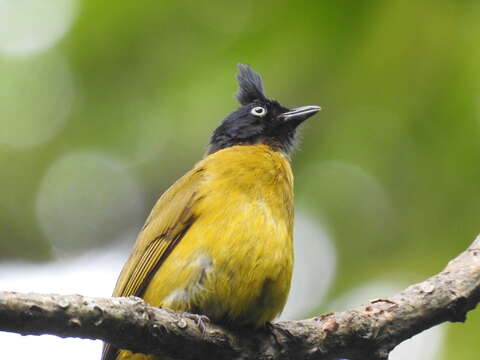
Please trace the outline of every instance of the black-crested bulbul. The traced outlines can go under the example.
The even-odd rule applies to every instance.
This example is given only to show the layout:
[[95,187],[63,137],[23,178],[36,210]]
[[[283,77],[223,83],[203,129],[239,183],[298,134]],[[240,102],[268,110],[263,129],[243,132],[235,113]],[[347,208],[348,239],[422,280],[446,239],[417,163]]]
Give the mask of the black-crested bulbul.
[[[212,322],[234,326],[259,327],[273,320],[283,309],[289,291],[292,273],[293,255],[292,233],[294,216],[293,199],[293,176],[289,161],[289,155],[293,149],[299,125],[321,109],[317,106],[306,106],[290,109],[265,96],[260,76],[247,66],[239,64],[237,98],[241,106],[227,116],[213,133],[207,153],[199,163],[171,186],[158,200],[139,234],[132,251],[118,279],[113,296],[139,296],[150,305],[207,316]],[[138,360],[155,359],[155,357],[117,349],[107,344],[104,348],[102,360]]]

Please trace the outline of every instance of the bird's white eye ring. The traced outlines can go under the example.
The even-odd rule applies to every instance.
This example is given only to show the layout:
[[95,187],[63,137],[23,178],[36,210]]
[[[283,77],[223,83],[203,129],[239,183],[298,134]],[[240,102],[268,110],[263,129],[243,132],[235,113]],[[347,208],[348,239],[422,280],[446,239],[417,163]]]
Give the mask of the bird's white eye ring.
[[266,115],[267,111],[264,107],[258,106],[255,107],[251,109],[251,114],[256,115],[254,116],[262,117]]

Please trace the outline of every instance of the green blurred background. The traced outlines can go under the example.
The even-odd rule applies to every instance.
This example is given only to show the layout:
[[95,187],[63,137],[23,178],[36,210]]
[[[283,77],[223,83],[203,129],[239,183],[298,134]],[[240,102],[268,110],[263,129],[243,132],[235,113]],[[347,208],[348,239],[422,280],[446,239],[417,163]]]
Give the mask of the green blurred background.
[[[330,310],[334,300],[365,284],[392,281],[403,285],[421,280],[441,269],[446,262],[468,246],[480,230],[480,3],[476,1],[310,1],[240,2],[51,0],[44,2],[29,0],[3,0],[0,9],[0,263],[68,261],[93,250],[106,251],[118,243],[126,248],[159,194],[203,156],[209,135],[222,118],[237,106],[234,99],[236,63],[248,63],[263,76],[267,94],[290,106],[319,104],[324,110],[303,127],[303,141],[293,160],[296,183],[297,208],[324,230],[335,248],[336,268],[331,287],[314,309],[306,310],[305,316]],[[435,359],[478,359],[480,314],[472,311],[465,325],[446,325]],[[319,276],[307,270],[304,276]]]

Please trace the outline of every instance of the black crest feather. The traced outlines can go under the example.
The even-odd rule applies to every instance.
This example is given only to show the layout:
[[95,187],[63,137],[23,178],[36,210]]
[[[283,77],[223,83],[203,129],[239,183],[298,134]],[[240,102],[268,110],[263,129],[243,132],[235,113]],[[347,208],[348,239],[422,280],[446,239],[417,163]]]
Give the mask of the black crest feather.
[[239,88],[238,92],[236,94],[237,99],[241,105],[245,105],[251,103],[256,100],[266,100],[264,93],[262,80],[260,75],[252,70],[248,65],[238,64],[238,70],[237,77]]

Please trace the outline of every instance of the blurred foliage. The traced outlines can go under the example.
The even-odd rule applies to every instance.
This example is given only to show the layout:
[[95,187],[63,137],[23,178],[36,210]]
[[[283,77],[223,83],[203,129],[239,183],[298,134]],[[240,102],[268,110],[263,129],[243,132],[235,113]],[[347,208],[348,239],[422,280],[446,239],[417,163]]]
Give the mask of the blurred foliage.
[[[452,257],[465,248],[480,230],[480,169],[480,4],[475,1],[328,1],[224,2],[158,1],[131,2],[83,0],[71,31],[53,48],[30,59],[51,64],[62,60],[70,73],[73,96],[65,121],[47,141],[22,147],[0,142],[0,258],[45,261],[55,256],[54,245],[41,226],[39,191],[48,185],[42,184],[50,167],[66,154],[88,151],[118,159],[142,187],[145,214],[162,191],[201,158],[212,130],[226,114],[237,106],[234,100],[236,62],[249,63],[263,75],[267,93],[288,105],[320,104],[325,109],[304,126],[302,144],[294,159],[298,205],[318,217],[331,233],[338,251],[338,272],[331,297],[368,279],[404,277],[415,282],[439,270]],[[12,103],[30,116],[31,125],[14,131],[26,134],[43,130],[36,125],[37,107],[25,104],[25,96],[52,92],[49,77],[26,77],[24,91],[10,92],[11,87],[0,86],[0,132],[6,132],[15,124],[17,111],[8,111]],[[450,326],[446,358],[476,359],[478,355],[476,333],[480,327],[480,316],[474,312],[465,326]],[[106,215],[98,224],[109,229],[96,232],[95,226],[86,233],[90,238],[71,247],[76,250],[114,241],[126,229],[140,224],[138,215],[119,210],[119,216]],[[82,223],[82,211],[63,211],[61,195],[52,214],[63,213]],[[11,84],[21,86],[6,64],[13,60],[0,58],[0,78],[10,74]],[[96,189],[84,187],[82,210],[90,211],[89,196],[98,200]],[[96,217],[102,217],[102,205],[114,198],[128,195],[128,185],[124,193],[111,194],[96,204]],[[64,181],[89,178],[80,167],[81,177],[73,176],[75,169],[66,171]],[[60,182],[59,186],[65,193],[79,191]],[[110,212],[124,205],[118,203],[105,207]],[[65,199],[65,207],[75,206],[75,199]],[[114,181],[115,175],[101,175]]]

